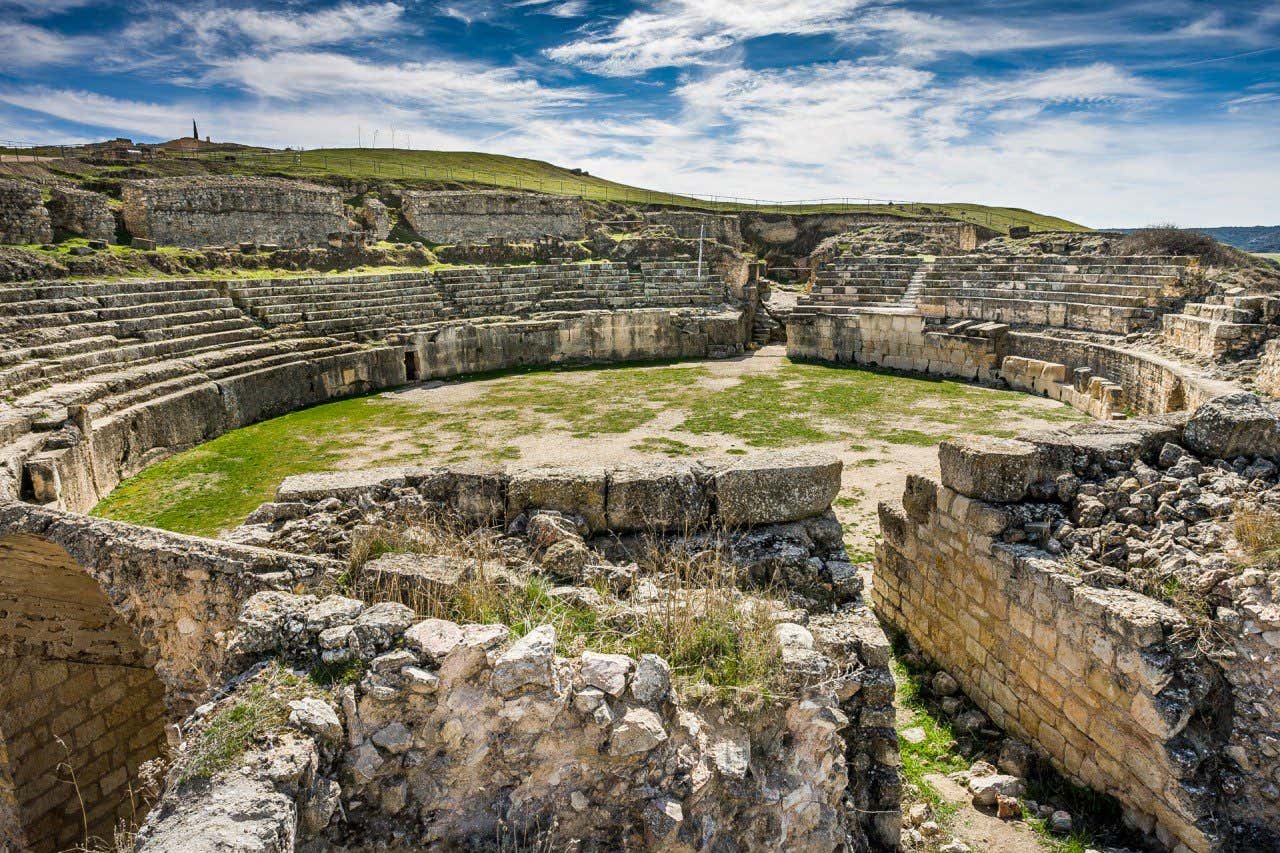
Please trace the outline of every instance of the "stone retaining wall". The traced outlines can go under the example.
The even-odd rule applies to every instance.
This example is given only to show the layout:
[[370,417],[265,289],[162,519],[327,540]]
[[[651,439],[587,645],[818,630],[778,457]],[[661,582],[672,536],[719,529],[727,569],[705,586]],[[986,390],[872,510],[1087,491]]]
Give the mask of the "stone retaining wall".
[[99,193],[67,188],[54,187],[48,205],[53,229],[86,238],[114,242],[116,238],[116,222],[109,205],[107,197]]
[[17,181],[0,179],[0,244],[43,244],[52,240],[52,231],[49,213],[44,205],[41,188],[37,185]]
[[[382,347],[268,367],[248,374],[192,384],[175,393],[149,400],[137,406],[94,420],[86,435],[70,446],[36,452],[23,457],[21,467],[9,466],[8,477],[25,477],[26,487],[9,481],[7,491],[14,497],[24,491],[38,503],[53,503],[72,511],[87,512],[124,479],[164,458],[210,440],[230,430],[329,400],[404,383],[403,354],[397,349]],[[0,480],[0,492],[6,491],[4,482]]]
[[926,319],[910,309],[859,308],[846,312],[792,313],[787,324],[788,356],[795,358],[868,365],[1007,385],[1013,388],[1052,397],[1101,420],[1131,414],[1146,416],[1193,408],[1214,397],[1238,390],[1233,384],[1200,376],[1193,369],[1158,355],[1045,333],[1013,331],[1003,324],[962,321],[941,326],[926,327]]
[[[1215,413],[1195,414],[1184,436],[1179,426],[1133,422],[1108,428],[1097,424],[1015,440],[962,438],[940,446],[941,480],[910,476],[901,505],[880,504],[882,541],[877,548],[873,596],[878,614],[950,673],[998,726],[1035,745],[1064,775],[1121,801],[1129,825],[1153,835],[1166,848],[1187,851],[1265,849],[1277,839],[1274,785],[1265,780],[1280,764],[1275,745],[1277,718],[1259,697],[1274,696],[1276,675],[1265,633],[1274,622],[1266,580],[1241,575],[1229,584],[1235,612],[1248,612],[1246,621],[1222,622],[1229,637],[1222,656],[1210,659],[1198,648],[1186,617],[1172,607],[1126,588],[1085,580],[1073,562],[1029,542],[1037,518],[1054,518],[1058,501],[1071,505],[1081,481],[1128,470],[1151,471],[1157,454],[1169,456],[1169,442],[1203,446],[1203,427],[1213,422],[1220,438],[1234,441],[1243,436]],[[1069,515],[1081,528],[1090,525],[1081,514]],[[1274,442],[1260,451],[1274,456]]]
[[558,319],[499,322],[462,322],[408,335],[406,345],[414,354],[417,379],[444,378],[465,374],[517,367],[572,363],[612,362],[680,358],[723,358],[742,352],[747,334],[742,311],[709,312],[650,309],[642,310],[586,312]]
[[122,190],[124,223],[132,236],[150,239],[161,245],[196,247],[254,242],[290,247],[327,245],[330,234],[348,231],[348,222],[341,193],[335,188],[281,179],[217,176],[137,180],[123,182]]
[[1192,368],[1161,356],[1094,342],[1058,337],[1051,333],[1011,332],[1008,339],[1010,355],[1067,365],[1070,369],[1086,368],[1095,376],[1103,378],[1119,386],[1121,405],[1136,415],[1147,416],[1194,408],[1214,397],[1232,392],[1236,388],[1228,383],[1199,376]]
[[490,191],[408,191],[403,194],[401,211],[404,218],[417,234],[427,241],[437,244],[484,242],[493,237],[514,241],[528,241],[550,236],[577,241],[585,235],[581,200],[573,197],[494,190]]

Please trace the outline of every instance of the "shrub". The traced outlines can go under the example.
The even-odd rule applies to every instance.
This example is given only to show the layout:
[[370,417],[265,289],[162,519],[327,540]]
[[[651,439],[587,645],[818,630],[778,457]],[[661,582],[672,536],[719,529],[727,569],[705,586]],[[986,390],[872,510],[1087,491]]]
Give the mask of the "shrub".
[[1161,223],[1144,228],[1127,235],[1121,242],[1119,248],[1120,254],[1189,256],[1199,258],[1206,266],[1233,266],[1235,259],[1230,249],[1207,235],[1193,230],[1183,229],[1171,223]]

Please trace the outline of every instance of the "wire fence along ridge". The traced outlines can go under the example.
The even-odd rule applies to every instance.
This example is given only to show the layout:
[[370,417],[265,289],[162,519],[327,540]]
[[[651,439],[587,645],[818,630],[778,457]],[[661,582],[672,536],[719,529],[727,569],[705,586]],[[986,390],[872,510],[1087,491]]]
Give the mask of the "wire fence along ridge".
[[[974,205],[974,210],[964,206],[860,196],[849,196],[780,200],[716,194],[662,192],[633,187],[572,170],[572,177],[554,178],[525,173],[427,163],[416,163],[394,158],[396,153],[428,153],[405,149],[380,148],[363,150],[392,152],[390,157],[367,156],[340,149],[266,151],[229,149],[200,152],[164,150],[163,157],[221,163],[301,177],[347,172],[363,177],[454,182],[558,194],[590,200],[688,207],[715,212],[820,213],[888,215],[906,219],[944,218],[982,225],[998,230],[1019,226],[1048,231],[1042,220],[1032,215]],[[80,145],[56,145],[0,140],[0,162],[99,154]]]

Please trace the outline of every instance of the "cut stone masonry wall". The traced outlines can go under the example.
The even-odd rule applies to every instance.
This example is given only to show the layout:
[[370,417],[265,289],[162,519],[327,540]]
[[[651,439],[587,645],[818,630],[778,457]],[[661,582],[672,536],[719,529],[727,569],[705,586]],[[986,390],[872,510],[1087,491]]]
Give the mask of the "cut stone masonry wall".
[[253,242],[290,247],[326,245],[331,234],[348,232],[348,222],[340,191],[335,188],[283,179],[212,176],[125,181],[122,186],[123,218],[129,233],[165,245],[195,247]]
[[51,197],[48,205],[53,229],[85,238],[116,242],[116,221],[109,205],[107,197],[99,193],[55,186],[51,191]]
[[42,189],[37,185],[13,180],[0,179],[0,244],[43,244],[52,240],[52,229],[49,213],[43,203]]
[[581,240],[585,234],[581,200],[573,197],[494,190],[490,191],[406,191],[402,199],[402,215],[415,232],[425,240],[437,244],[484,242],[492,237],[514,241],[527,241],[549,236],[572,240]]
[[61,850],[84,841],[84,820],[91,836],[110,838],[117,821],[146,811],[138,788],[141,765],[167,751],[165,723],[177,721],[224,678],[226,633],[246,598],[264,589],[305,587],[338,573],[337,562],[182,536],[14,503],[0,504],[0,683],[0,753],[8,753],[12,801],[8,822],[0,794],[0,838],[22,833],[33,850]]
[[[1082,425],[1070,431],[1026,436],[1025,440],[967,439],[944,442],[940,449],[941,481],[912,476],[900,504],[879,507],[883,540],[877,549],[873,597],[880,617],[910,637],[955,678],[997,725],[1037,746],[1058,770],[1085,785],[1112,794],[1126,806],[1128,823],[1157,837],[1164,847],[1192,851],[1262,849],[1277,840],[1274,786],[1264,780],[1280,768],[1280,753],[1266,746],[1277,738],[1276,714],[1254,710],[1261,696],[1275,696],[1273,650],[1266,649],[1265,633],[1275,621],[1265,580],[1241,580],[1235,596],[1256,622],[1236,623],[1226,655],[1210,660],[1194,646],[1185,617],[1169,606],[1130,590],[1087,584],[1065,559],[1026,542],[1008,533],[1021,521],[1052,513],[1055,500],[1071,501],[1073,483],[1151,461],[1172,442],[1204,447],[1204,429],[1212,422],[1221,440],[1248,442],[1243,421],[1236,427],[1205,409],[1193,416],[1185,437],[1177,424]],[[1278,431],[1254,452],[1276,454]],[[1223,762],[1223,753],[1235,755],[1233,766]],[[1233,702],[1225,684],[1239,691]]]

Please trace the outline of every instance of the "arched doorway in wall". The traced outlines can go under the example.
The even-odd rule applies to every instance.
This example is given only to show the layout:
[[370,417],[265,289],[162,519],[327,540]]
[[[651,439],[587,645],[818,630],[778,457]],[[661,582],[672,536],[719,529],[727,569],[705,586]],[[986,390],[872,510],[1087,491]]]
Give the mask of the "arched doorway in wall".
[[[164,687],[153,669],[155,655],[142,648],[132,627],[114,608],[99,583],[60,547],[36,535],[21,533],[0,538],[0,735],[8,760],[8,783],[19,829],[31,851],[61,850],[97,838],[109,841],[117,824],[141,819],[147,807],[138,772],[144,763],[166,752]],[[14,827],[0,827],[0,839]],[[0,821],[7,810],[0,806]]]

